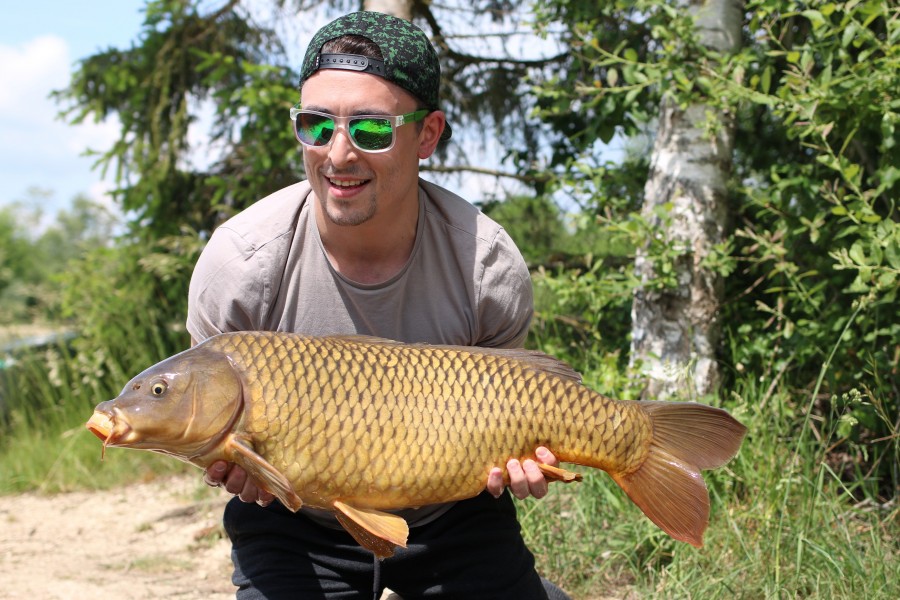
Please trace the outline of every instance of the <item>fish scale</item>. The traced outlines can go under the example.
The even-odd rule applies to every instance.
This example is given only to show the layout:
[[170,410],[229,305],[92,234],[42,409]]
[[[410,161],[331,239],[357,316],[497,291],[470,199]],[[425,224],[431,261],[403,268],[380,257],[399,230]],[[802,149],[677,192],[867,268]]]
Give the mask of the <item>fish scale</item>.
[[[601,469],[610,474],[644,513],[673,537],[699,546],[708,521],[709,501],[700,470],[722,465],[738,451],[746,429],[723,410],[694,403],[616,401],[588,389],[569,366],[540,352],[401,343],[362,336],[316,337],[270,332],[238,332],[217,335],[144,371],[127,384],[119,398],[100,404],[86,426],[109,446],[141,448],[171,455],[205,468],[217,459],[238,463],[257,483],[293,511],[305,505],[331,511],[356,540],[382,558],[406,543],[408,528],[404,519],[387,511],[461,500],[483,492],[490,470],[513,459],[534,458],[536,447],[546,446],[562,461]],[[546,465],[537,465],[550,480],[577,481],[581,475]]]
[[[538,445],[549,445],[562,461],[599,466],[613,463],[625,472],[644,458],[633,448],[647,446],[649,423],[637,410],[629,419],[608,418],[611,401],[574,382],[528,370],[528,365],[490,355],[464,353],[454,349],[331,339],[324,346],[320,339],[288,338],[274,334],[240,335],[220,338],[212,347],[231,356],[249,384],[251,433],[259,436],[259,453],[280,470],[297,475],[290,478],[296,490],[315,489],[315,499],[305,501],[313,507],[328,508],[336,497],[373,509],[427,504],[469,497],[482,490],[491,466],[504,464],[510,456],[530,457]],[[313,440],[284,445],[277,435],[276,422],[291,431],[311,431]],[[353,409],[362,401],[367,408],[353,419]],[[393,461],[371,459],[382,452],[393,456]],[[347,469],[349,465],[369,465],[368,469]],[[587,437],[578,434],[586,429],[593,434]],[[489,428],[491,436],[476,434]],[[620,404],[619,410],[628,411],[630,406]]]

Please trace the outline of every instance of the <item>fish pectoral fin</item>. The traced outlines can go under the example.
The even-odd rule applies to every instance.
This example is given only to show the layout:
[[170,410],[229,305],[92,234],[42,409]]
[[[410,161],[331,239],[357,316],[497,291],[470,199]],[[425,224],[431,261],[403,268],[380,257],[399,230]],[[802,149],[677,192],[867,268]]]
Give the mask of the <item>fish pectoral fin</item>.
[[544,464],[538,463],[538,467],[548,481],[557,481],[565,483],[578,482],[582,481],[583,477],[581,474]]
[[294,512],[300,509],[303,503],[292,487],[286,476],[279,471],[255,451],[247,441],[233,435],[226,445],[226,455],[230,455],[231,460],[236,464],[242,467],[258,486],[277,497],[282,504]]
[[358,508],[337,500],[332,504],[336,511],[335,516],[341,524],[360,545],[374,553],[377,558],[382,559],[392,556],[397,546],[406,547],[408,535],[408,525],[402,517],[374,509]]

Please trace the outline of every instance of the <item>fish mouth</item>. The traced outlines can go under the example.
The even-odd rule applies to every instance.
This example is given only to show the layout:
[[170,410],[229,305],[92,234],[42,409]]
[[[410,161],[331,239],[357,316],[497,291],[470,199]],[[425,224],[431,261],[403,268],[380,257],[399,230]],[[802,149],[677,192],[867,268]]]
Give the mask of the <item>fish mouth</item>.
[[102,456],[105,456],[105,450],[108,445],[114,446],[123,441],[133,429],[122,419],[116,419],[116,415],[110,415],[104,412],[99,411],[95,411],[85,425],[87,429],[103,442]]
[[109,442],[115,428],[115,422],[108,414],[95,411],[86,424],[86,428],[97,437],[106,444]]

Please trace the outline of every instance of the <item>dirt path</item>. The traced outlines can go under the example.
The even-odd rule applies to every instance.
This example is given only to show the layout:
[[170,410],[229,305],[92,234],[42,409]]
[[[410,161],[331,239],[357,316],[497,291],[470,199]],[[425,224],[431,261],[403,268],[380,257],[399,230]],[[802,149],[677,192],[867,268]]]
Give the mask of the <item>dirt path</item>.
[[108,491],[68,493],[50,496],[34,494],[0,497],[0,571],[3,575],[0,598],[61,600],[91,598],[157,599],[164,597],[186,600],[221,600],[234,598],[234,588],[230,582],[231,567],[228,544],[220,525],[226,495],[208,491],[198,476],[183,476]]

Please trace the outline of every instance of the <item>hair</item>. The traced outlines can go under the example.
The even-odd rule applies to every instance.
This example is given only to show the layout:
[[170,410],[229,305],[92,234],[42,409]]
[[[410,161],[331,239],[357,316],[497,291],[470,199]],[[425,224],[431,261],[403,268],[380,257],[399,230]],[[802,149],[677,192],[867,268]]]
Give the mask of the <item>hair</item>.
[[320,53],[334,53],[357,54],[368,58],[385,59],[379,46],[367,38],[359,35],[347,34],[323,43]]

